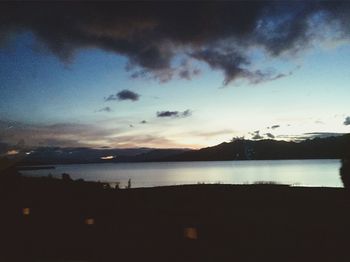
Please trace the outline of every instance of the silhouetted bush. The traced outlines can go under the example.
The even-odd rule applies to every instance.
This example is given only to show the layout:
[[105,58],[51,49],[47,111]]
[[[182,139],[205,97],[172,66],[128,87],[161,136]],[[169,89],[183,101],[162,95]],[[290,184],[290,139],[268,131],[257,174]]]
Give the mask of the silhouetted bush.
[[12,161],[6,158],[0,158],[0,187],[9,188],[10,188],[9,185],[12,184],[16,183],[19,181],[20,177],[20,173],[17,170],[14,161]]
[[126,189],[130,189],[131,187],[131,178],[130,180],[129,178],[128,183],[126,187]]
[[62,180],[65,182],[71,182],[72,180],[72,179],[69,174],[65,173],[63,173],[62,176]]
[[13,164],[9,159],[5,157],[1,157],[0,160],[0,172],[1,172],[8,169],[9,168],[13,165]]
[[350,190],[350,159],[348,158],[342,160],[342,165],[340,169],[340,174],[342,182],[344,186],[347,190]]
[[109,183],[103,183],[103,188],[106,189],[111,189],[111,187]]

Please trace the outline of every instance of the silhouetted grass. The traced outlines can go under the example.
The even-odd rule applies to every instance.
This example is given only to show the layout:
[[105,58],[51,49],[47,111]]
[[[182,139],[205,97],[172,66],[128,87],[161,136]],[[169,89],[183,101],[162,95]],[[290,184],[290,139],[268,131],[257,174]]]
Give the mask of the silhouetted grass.
[[208,184],[151,188],[131,188],[127,190],[117,190],[105,187],[103,183],[55,179],[56,178],[29,178],[15,174],[8,176],[0,191],[1,217],[0,230],[3,241],[0,261],[160,261],[316,261],[345,261],[348,257],[348,237],[350,233],[349,221],[350,217],[348,195],[340,188],[315,188],[291,187],[274,183],[245,185]]

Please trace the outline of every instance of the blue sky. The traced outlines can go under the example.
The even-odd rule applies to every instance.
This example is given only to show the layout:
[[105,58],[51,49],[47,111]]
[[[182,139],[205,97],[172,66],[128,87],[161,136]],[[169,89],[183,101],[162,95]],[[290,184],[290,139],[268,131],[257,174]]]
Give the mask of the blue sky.
[[[277,139],[288,139],[315,132],[348,133],[350,126],[343,123],[350,114],[349,97],[350,67],[350,46],[348,41],[327,41],[315,43],[296,53],[286,53],[276,56],[272,56],[255,46],[247,48],[251,68],[271,72],[271,77],[255,83],[243,77],[224,85],[225,73],[220,66],[186,55],[186,48],[178,52],[172,59],[173,68],[181,68],[181,64],[199,71],[188,79],[173,76],[171,80],[163,82],[157,78],[157,71],[147,72],[146,77],[131,78],[133,72],[126,69],[131,60],[128,55],[95,47],[78,48],[69,60],[62,60],[29,30],[13,34],[11,39],[0,48],[0,114],[3,141],[14,144],[22,138],[28,145],[112,147],[155,147],[159,148],[180,147],[197,148],[214,145],[231,139],[236,136],[253,137],[257,130],[263,139],[268,132]],[[104,101],[107,96],[116,94],[123,90],[129,90],[140,95],[138,101],[126,100]],[[157,112],[170,111],[179,113],[178,117],[157,117]],[[180,114],[187,110],[191,112],[187,117]],[[109,106],[109,112],[100,110]],[[274,78],[280,73],[284,76]],[[142,65],[135,68],[142,70]],[[274,125],[279,127],[270,129]],[[84,134],[80,135],[82,129]]]

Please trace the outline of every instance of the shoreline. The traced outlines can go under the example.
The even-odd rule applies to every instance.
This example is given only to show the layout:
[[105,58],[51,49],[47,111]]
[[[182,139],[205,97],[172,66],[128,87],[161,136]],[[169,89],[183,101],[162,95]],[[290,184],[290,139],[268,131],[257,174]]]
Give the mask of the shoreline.
[[[32,164],[28,163],[23,167],[39,167],[44,166],[52,167],[60,165],[79,165],[102,164],[144,164],[151,163],[149,164],[156,163],[197,163],[210,162],[208,163],[217,162],[245,162],[276,161],[299,161],[306,160],[304,161],[313,160],[337,160],[341,161],[341,158],[337,157],[332,158],[326,157],[328,158],[297,158],[265,159],[234,159],[212,160],[172,160],[164,161],[160,160],[150,161],[107,161],[85,162],[80,162],[62,163],[56,162],[58,163],[40,164]],[[22,166],[18,165],[17,168]]]

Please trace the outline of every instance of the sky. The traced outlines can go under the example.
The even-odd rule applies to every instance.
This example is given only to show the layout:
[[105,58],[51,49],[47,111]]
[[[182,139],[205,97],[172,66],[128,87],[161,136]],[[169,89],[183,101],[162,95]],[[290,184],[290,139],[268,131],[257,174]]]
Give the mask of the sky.
[[350,2],[306,1],[288,2],[284,1],[230,2],[163,2],[101,3],[1,3],[0,14],[0,143],[9,145],[110,148],[150,147],[155,148],[201,148],[229,141],[233,138],[295,140],[350,132],[350,107],[349,103],[350,63]]

